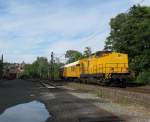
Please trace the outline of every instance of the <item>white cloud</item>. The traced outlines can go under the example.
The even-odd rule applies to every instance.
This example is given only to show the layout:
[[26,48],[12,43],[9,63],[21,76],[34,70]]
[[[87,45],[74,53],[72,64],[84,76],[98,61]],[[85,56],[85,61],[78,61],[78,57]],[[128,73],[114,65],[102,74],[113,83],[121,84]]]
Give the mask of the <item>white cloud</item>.
[[52,44],[46,52],[50,52],[49,53],[45,53],[46,56],[49,57],[51,51],[53,51],[56,55],[57,56],[59,57],[60,54],[62,60],[63,58],[64,60],[64,55],[67,50],[77,50],[81,52],[83,52],[85,47],[91,47],[93,53],[94,52],[99,50],[103,50],[104,46],[104,42],[106,38],[108,35],[107,31],[103,31],[105,32],[100,33],[102,32],[98,32],[94,34],[92,34],[92,36],[85,37],[81,39],[67,40],[61,40],[57,42]]
[[136,6],[138,4],[143,5],[150,6],[150,0],[130,0],[131,5],[135,4]]
[[[8,0],[5,7],[7,11],[3,14],[0,13],[0,52],[3,52],[6,56],[6,60],[11,61],[22,62],[22,60],[27,62],[31,62],[38,56],[45,56],[49,57],[48,53],[52,50],[57,53],[64,53],[68,49],[75,49],[83,52],[84,47],[89,46],[95,51],[103,49],[104,45],[105,38],[109,35],[109,23],[110,19],[119,13],[123,12],[129,8],[129,6],[139,0],[121,1],[117,1],[111,0],[107,1],[93,0],[92,2],[89,0],[82,1],[83,3],[79,0],[68,0],[62,1],[58,0],[54,1],[50,1],[46,0],[47,1],[29,0],[21,0],[23,1],[16,0],[12,1]],[[93,33],[99,33],[92,40]],[[149,4],[148,0],[144,0],[145,4]]]

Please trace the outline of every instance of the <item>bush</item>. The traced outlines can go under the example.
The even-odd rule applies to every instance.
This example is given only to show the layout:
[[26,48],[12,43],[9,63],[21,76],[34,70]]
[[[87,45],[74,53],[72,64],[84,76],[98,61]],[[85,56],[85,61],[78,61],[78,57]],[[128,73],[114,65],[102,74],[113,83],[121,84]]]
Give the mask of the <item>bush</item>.
[[18,79],[24,79],[22,80],[28,79],[32,78],[31,77],[27,75],[23,74],[24,75],[19,76]]
[[150,84],[150,71],[144,71],[140,73],[139,74],[137,78],[137,82],[139,83],[146,84]]

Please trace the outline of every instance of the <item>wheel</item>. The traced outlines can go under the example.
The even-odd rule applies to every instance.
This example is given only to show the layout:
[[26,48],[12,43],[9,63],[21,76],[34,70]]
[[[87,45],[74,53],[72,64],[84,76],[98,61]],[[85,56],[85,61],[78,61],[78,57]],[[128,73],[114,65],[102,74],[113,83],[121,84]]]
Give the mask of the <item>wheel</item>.
[[121,86],[122,88],[126,88],[127,86],[127,81],[123,79],[121,81]]

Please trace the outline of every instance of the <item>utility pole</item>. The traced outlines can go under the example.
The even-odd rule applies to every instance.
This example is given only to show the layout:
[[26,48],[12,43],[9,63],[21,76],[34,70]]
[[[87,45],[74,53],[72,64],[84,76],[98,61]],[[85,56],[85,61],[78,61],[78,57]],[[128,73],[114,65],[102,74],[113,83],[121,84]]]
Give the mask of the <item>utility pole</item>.
[[2,54],[0,62],[0,79],[2,79],[3,75],[3,54]]
[[55,80],[54,79],[54,54],[55,53],[51,52],[51,60],[50,69],[51,77],[51,81]]
[[3,77],[3,71],[4,67],[3,60],[3,53],[2,56],[2,79]]

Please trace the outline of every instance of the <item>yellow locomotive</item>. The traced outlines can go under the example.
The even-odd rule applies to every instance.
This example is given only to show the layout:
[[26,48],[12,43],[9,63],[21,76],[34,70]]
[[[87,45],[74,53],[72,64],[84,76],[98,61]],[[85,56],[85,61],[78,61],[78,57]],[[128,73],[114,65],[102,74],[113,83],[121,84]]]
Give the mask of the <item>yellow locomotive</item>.
[[126,87],[126,78],[127,78],[129,74],[128,67],[128,56],[127,54],[114,52],[108,51],[98,51],[90,56],[77,61],[63,66],[61,70],[61,77],[65,79],[78,79],[82,80],[87,81],[92,78],[95,79],[100,82],[105,82],[110,83],[116,81],[120,83],[123,87]]

